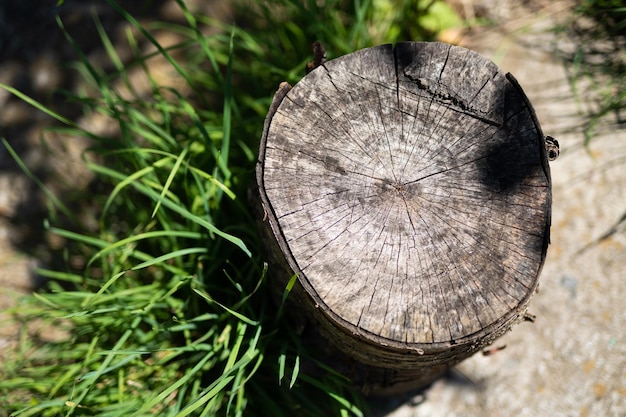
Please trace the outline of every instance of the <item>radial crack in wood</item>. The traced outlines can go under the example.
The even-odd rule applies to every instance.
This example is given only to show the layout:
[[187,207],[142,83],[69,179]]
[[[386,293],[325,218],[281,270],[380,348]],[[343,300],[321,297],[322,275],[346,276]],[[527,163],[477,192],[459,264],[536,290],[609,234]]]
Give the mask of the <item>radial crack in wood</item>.
[[[257,169],[258,192],[266,219],[262,230],[266,239],[273,242],[277,268],[284,268],[282,286],[293,272],[298,274],[297,296],[306,315],[315,318],[319,331],[344,353],[369,366],[424,372],[428,368],[440,371],[488,345],[522,316],[536,288],[549,240],[551,185],[543,134],[528,99],[512,76],[503,74],[491,61],[470,50],[441,43],[406,43],[364,49],[328,62],[315,69],[290,90],[279,93],[266,122]],[[397,373],[383,377],[391,384],[408,378]]]

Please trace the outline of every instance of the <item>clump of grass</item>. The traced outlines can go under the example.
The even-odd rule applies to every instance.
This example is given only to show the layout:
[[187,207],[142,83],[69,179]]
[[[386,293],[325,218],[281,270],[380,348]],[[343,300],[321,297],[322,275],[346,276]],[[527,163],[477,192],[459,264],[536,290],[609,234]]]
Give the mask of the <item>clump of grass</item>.
[[[91,145],[84,154],[84,162],[94,176],[88,195],[99,225],[97,233],[81,232],[76,216],[63,199],[43,187],[52,206],[47,230],[66,241],[66,257],[81,257],[80,266],[38,270],[47,280],[47,287],[22,301],[12,310],[23,325],[18,351],[0,372],[0,409],[17,416],[97,415],[102,416],[162,415],[167,416],[280,416],[363,415],[364,404],[345,378],[319,364],[326,374],[314,378],[299,371],[304,360],[316,363],[317,351],[301,344],[280,308],[270,303],[269,287],[272,271],[267,269],[253,219],[246,202],[263,121],[272,93],[280,81],[296,82],[303,75],[312,40],[322,39],[330,53],[338,55],[383,41],[395,41],[374,36],[372,28],[377,17],[368,1],[299,2],[290,0],[248,5],[250,21],[240,20],[243,30],[189,12],[182,1],[178,2],[186,20],[186,26],[154,22],[143,25],[112,0],[108,2],[129,22],[126,41],[133,53],[131,61],[123,61],[97,17],[93,19],[108,57],[109,71],[95,64],[80,53],[76,69],[84,82],[85,94],[66,92],[67,99],[82,106],[84,114],[104,118],[112,128],[105,134],[93,131],[36,102],[10,86],[0,86],[57,120],[59,125],[51,130],[65,138],[88,137]],[[177,86],[162,84],[152,67],[156,59],[166,62]],[[153,34],[164,29],[179,34],[179,43],[164,48]],[[149,84],[148,94],[138,90],[133,80],[139,73]],[[2,141],[26,172],[31,172],[6,141]],[[146,53],[143,44],[151,45],[154,52]],[[213,35],[204,35],[206,27],[211,27]]]
[[[623,52],[626,48],[626,8],[621,0],[581,0],[576,7],[573,21],[560,29],[568,35],[575,44],[575,50],[561,53],[568,64],[571,85],[576,95],[584,95],[587,101],[593,101],[592,107],[586,110],[588,116],[583,128],[587,145],[601,123],[607,121],[612,122],[619,126],[624,124],[623,111],[626,106],[626,56]],[[581,92],[581,88],[585,88],[585,93]],[[595,99],[589,100],[590,95]]]

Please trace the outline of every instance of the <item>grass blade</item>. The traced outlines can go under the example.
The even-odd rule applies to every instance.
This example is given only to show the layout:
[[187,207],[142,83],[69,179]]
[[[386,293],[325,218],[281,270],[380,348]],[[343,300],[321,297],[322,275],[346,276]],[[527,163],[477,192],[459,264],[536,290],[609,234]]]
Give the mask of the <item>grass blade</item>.
[[168,260],[181,257],[192,254],[203,254],[207,253],[207,248],[201,247],[194,248],[188,248],[175,251],[168,253],[137,265],[130,269],[135,270],[146,268],[154,265],[163,263]]
[[5,90],[14,95],[31,106],[64,124],[80,130],[80,127],[76,123],[69,119],[57,113],[13,87],[0,83],[0,88]]
[[174,178],[178,171],[189,149],[189,144],[183,150],[176,159],[173,167],[170,172],[161,192],[160,196],[156,203],[155,207],[152,214],[152,217],[155,217],[156,213],[157,213],[162,201],[167,193],[172,183]]
[[[39,180],[25,164],[6,140],[7,139],[2,138],[2,143],[12,157],[16,162],[20,168],[28,177],[32,181],[43,191],[46,196],[53,204],[56,207],[66,216],[71,219],[75,219],[74,215],[61,200],[56,197],[45,185],[41,180]],[[2,87],[1,83],[0,87]]]
[[[132,183],[134,188],[153,199],[161,201],[164,206],[173,211],[179,214],[190,221],[203,227],[209,231],[221,237],[239,247],[247,256],[252,257],[251,253],[242,240],[220,230],[211,223],[200,217],[189,212],[186,208],[182,207],[175,202],[166,198],[162,198],[150,188],[136,181]],[[128,179],[121,174],[108,168],[88,163],[88,167],[94,171],[124,181]]]
[[211,297],[205,292],[194,288],[193,291],[211,304],[216,304],[233,316],[237,318],[243,322],[253,326],[257,326],[260,322],[252,320],[245,316],[233,310],[218,302]]

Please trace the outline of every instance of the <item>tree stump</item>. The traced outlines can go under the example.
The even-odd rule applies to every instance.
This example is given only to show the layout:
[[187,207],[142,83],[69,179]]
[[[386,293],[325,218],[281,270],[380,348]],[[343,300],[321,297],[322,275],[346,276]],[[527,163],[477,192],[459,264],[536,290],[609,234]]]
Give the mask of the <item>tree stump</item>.
[[493,62],[470,50],[446,44],[409,42],[364,49],[322,64],[291,89],[278,91],[266,120],[256,172],[263,236],[271,250],[276,284],[282,290],[292,274],[297,274],[294,303],[324,336],[347,373],[368,390],[381,393],[396,392],[425,385],[447,369],[491,343],[524,318],[546,256],[551,214],[551,181],[543,134],[531,105],[512,75],[502,73]]

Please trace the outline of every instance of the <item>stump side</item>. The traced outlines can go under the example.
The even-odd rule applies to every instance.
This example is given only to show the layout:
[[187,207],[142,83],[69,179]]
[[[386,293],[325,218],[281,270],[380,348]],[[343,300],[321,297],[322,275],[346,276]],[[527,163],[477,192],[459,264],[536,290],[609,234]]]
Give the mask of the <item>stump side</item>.
[[400,43],[394,49],[389,45],[362,50],[329,62],[311,72],[285,95],[278,95],[268,116],[260,148],[257,176],[264,238],[275,245],[274,263],[286,279],[294,273],[299,275],[294,294],[307,317],[313,317],[321,332],[336,347],[366,365],[393,369],[438,370],[440,365],[451,366],[505,333],[524,313],[537,284],[549,240],[551,198],[550,179],[542,133],[530,103],[512,76],[502,74],[492,62],[469,50],[440,43]]

